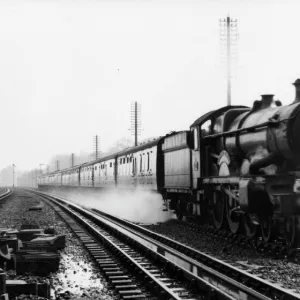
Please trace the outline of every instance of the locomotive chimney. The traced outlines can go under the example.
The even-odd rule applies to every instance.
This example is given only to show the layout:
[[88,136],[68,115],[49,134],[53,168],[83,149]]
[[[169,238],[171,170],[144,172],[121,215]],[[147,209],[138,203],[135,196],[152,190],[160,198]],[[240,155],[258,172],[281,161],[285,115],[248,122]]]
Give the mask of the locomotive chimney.
[[295,99],[293,103],[295,103],[300,102],[300,79],[297,79],[293,84],[295,87],[296,92]]
[[273,99],[274,95],[270,94],[265,94],[260,96],[262,97],[261,104],[261,109],[267,108],[270,107],[273,102]]

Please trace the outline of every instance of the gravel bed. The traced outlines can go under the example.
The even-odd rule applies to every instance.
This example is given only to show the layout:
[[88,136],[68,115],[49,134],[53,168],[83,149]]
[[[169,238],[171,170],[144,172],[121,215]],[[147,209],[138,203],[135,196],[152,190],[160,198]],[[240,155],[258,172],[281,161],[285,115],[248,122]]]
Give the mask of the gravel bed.
[[274,283],[279,284],[285,288],[292,289],[300,294],[300,269],[299,258],[295,258],[292,262],[287,259],[273,259],[268,257],[264,257],[256,252],[252,249],[245,249],[241,246],[232,244],[210,233],[200,232],[194,231],[181,224],[176,220],[170,220],[166,222],[153,225],[142,225],[146,228],[175,240],[198,250],[204,252],[222,260],[259,277]]
[[[51,207],[45,204],[42,211],[28,211],[28,207],[41,203],[37,197],[22,191],[17,191],[0,209],[1,216],[0,221],[0,227],[20,229],[21,225],[26,224],[36,224],[42,229],[53,227],[57,234],[62,234],[66,236],[66,247],[60,252],[61,256],[59,268],[58,272],[52,273],[47,277],[37,276],[30,274],[16,276],[15,271],[7,270],[7,279],[22,279],[28,282],[50,282],[53,294],[52,299],[99,299],[108,300],[119,299],[110,289],[107,282],[102,276],[86,250],[82,248],[81,243],[61,218],[55,213]],[[26,296],[21,296],[14,299],[37,299],[37,297],[33,298]]]

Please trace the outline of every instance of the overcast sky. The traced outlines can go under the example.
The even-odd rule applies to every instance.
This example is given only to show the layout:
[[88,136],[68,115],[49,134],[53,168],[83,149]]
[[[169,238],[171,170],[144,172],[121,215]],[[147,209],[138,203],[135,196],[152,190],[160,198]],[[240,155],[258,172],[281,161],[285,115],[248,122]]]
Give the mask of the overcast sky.
[[142,107],[142,138],[163,135],[173,130],[187,129],[194,120],[209,110],[226,105],[226,89],[225,68],[221,56],[219,19],[229,16],[238,20],[239,39],[237,44],[233,84],[232,104],[250,105],[264,93],[272,93],[286,105],[294,100],[294,89],[291,83],[300,76],[300,42],[299,38],[300,22],[300,1],[228,1],[224,0],[172,1],[130,0],[64,1],[9,1],[0,0],[0,84],[1,116],[0,120],[1,144],[0,168],[15,163],[19,169],[37,168],[40,163],[47,164],[52,155],[93,150],[93,136],[99,134],[101,142],[101,150],[105,150],[118,139],[129,136],[130,118],[130,102],[139,101]]

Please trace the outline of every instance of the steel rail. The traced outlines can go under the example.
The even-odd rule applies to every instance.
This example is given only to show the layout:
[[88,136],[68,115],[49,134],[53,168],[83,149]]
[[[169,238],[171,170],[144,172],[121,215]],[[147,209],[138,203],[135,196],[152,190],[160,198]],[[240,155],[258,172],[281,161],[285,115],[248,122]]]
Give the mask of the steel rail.
[[188,258],[193,268],[196,267],[199,274],[201,274],[201,269],[215,275],[221,279],[237,287],[241,288],[244,292],[252,294],[252,296],[257,297],[258,296],[257,291],[260,291],[259,299],[265,299],[265,297],[274,297],[283,300],[293,300],[300,299],[300,295],[269,282],[254,275],[248,273],[212,256],[183,244],[162,235],[149,230],[132,222],[107,214],[96,209],[91,210],[118,223],[124,224],[125,226],[150,237],[154,240],[170,247],[182,255],[182,259]]

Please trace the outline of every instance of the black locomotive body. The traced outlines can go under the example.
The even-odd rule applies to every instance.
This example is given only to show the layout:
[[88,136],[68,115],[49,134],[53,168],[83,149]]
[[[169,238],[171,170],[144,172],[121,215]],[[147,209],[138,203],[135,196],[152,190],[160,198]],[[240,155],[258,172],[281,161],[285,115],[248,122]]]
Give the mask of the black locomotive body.
[[[263,95],[261,101],[255,101],[252,108],[237,106],[227,106],[211,112],[201,117],[192,124],[188,134],[190,139],[190,149],[189,156],[186,160],[190,159],[190,171],[185,173],[190,175],[190,188],[186,190],[185,180],[181,181],[176,188],[169,186],[165,186],[166,198],[171,198],[171,207],[178,211],[178,215],[199,215],[202,219],[211,218],[214,225],[217,229],[228,227],[234,234],[242,230],[248,237],[252,237],[260,233],[264,241],[268,242],[279,237],[279,232],[283,231],[285,241],[288,246],[294,246],[300,243],[300,135],[300,79],[295,82],[296,90],[296,99],[292,104],[284,106],[278,101],[273,101],[273,95]],[[173,157],[175,152],[183,151],[174,145]],[[167,164],[168,160],[165,159],[165,171],[170,168]],[[164,155],[168,157],[170,149],[166,149]]]

